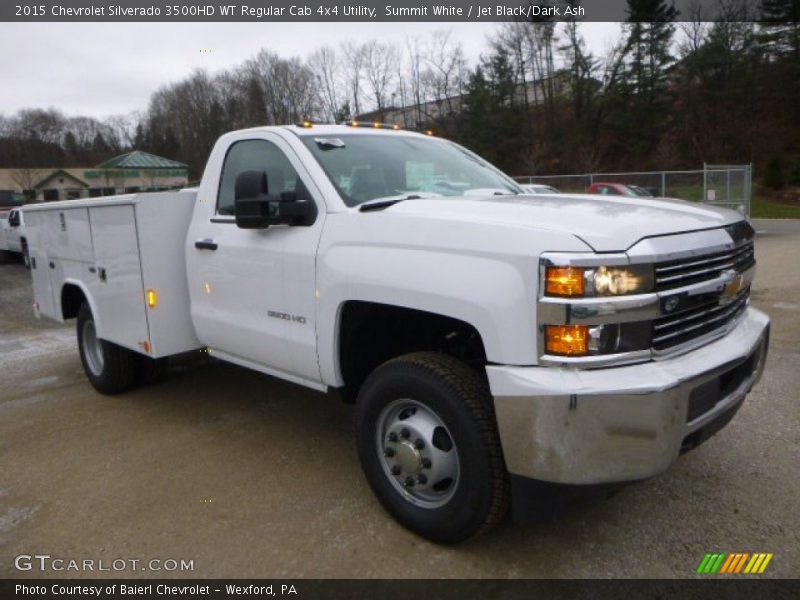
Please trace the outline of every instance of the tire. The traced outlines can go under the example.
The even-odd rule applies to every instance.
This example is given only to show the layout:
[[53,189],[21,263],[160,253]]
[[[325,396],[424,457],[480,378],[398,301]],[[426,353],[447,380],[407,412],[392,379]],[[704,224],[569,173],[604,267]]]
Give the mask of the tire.
[[21,247],[22,253],[23,263],[26,269],[31,270],[31,264],[28,245],[26,240],[22,239],[21,242]]
[[447,355],[431,352],[420,352],[402,356],[384,363],[369,376],[360,390],[356,407],[356,434],[360,461],[370,486],[384,507],[404,526],[427,539],[444,544],[458,543],[489,530],[502,520],[509,505],[509,486],[487,382],[467,365]]
[[0,250],[0,264],[6,264],[9,262],[10,258],[10,254],[8,251],[4,250]]
[[77,334],[80,358],[85,372],[91,384],[98,392],[109,395],[119,394],[132,388],[135,382],[136,362],[136,353],[107,341],[97,338],[93,316],[88,304],[84,302],[79,309],[77,319]]

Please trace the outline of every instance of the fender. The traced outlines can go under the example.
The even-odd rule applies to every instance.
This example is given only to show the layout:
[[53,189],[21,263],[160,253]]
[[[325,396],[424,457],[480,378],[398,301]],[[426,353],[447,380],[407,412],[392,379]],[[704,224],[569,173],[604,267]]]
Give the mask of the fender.
[[425,218],[387,213],[361,213],[355,212],[328,216],[317,258],[317,332],[320,369],[323,380],[327,385],[340,386],[343,380],[338,358],[338,344],[342,307],[346,301],[365,301],[419,310],[460,320],[473,326],[480,335],[489,362],[514,365],[535,365],[537,361],[536,309],[538,257],[545,248],[560,247],[569,252],[587,247],[579,240],[543,231]]
[[94,298],[83,281],[70,277],[64,279],[60,288],[58,300],[59,312],[59,322],[64,323],[67,321],[63,316],[63,298],[64,288],[68,285],[73,285],[80,289],[88,303],[94,319],[96,332],[99,338],[103,338],[103,324],[101,320],[99,311],[96,305]]

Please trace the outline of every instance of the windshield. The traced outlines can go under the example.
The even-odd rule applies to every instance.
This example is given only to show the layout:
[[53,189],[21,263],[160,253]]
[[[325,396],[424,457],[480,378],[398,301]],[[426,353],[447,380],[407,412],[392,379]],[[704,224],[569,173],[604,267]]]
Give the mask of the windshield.
[[345,134],[331,137],[303,136],[303,141],[314,155],[348,206],[355,206],[372,200],[411,196],[426,197],[476,195],[517,194],[523,192],[515,182],[485,161],[456,144],[442,140],[406,136]]

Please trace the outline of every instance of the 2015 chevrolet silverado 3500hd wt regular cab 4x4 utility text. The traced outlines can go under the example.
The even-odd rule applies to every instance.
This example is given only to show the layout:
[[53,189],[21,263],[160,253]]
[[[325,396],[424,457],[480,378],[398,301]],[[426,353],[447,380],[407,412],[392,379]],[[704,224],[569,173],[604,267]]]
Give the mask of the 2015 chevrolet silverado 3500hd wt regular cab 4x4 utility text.
[[257,128],[223,135],[214,147],[198,189],[51,203],[25,208],[37,312],[60,321],[76,317],[80,356],[90,382],[102,393],[120,393],[156,372],[168,355],[205,348],[212,356],[320,390],[335,388],[355,404],[357,446],[365,474],[378,499],[406,527],[437,542],[458,542],[493,526],[511,503],[516,516],[527,510],[539,484],[596,484],[637,480],[657,474],[729,421],[763,371],[768,342],[769,319],[748,304],[754,269],[753,228],[736,213],[681,201],[571,195],[525,195],[515,182],[460,146],[434,137],[386,128],[306,125]]

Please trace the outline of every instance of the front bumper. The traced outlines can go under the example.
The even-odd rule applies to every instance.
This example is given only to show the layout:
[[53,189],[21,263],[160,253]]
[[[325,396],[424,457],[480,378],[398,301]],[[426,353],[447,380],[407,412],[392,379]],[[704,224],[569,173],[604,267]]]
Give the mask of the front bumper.
[[628,481],[646,478],[660,473],[676,460],[680,453],[700,443],[728,422],[763,372],[768,345],[769,319],[764,313],[749,307],[738,325],[727,335],[703,347],[678,357],[629,366],[588,370],[570,368],[489,366],[487,370],[506,464],[511,474],[548,482],[568,484],[591,484]]

